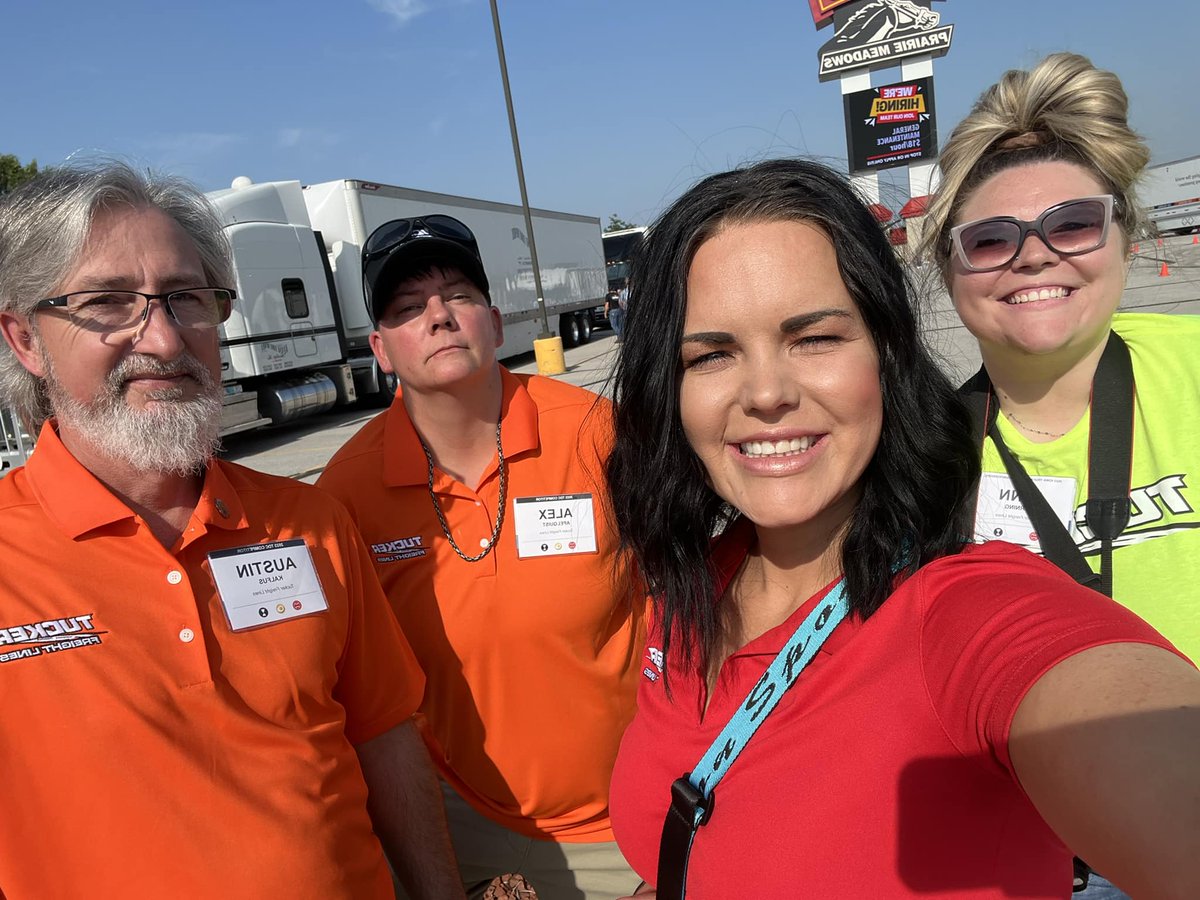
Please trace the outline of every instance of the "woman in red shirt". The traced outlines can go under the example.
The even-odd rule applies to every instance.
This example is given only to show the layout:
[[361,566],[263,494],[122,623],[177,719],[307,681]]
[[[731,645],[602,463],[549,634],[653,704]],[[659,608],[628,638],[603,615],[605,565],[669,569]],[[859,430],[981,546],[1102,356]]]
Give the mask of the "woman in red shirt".
[[1200,875],[1188,867],[1200,826],[1195,748],[1200,740],[1200,674],[1144,622],[1025,551],[1007,544],[967,545],[964,518],[979,471],[965,410],[921,343],[903,272],[876,222],[840,176],[815,163],[780,160],[710,177],[682,196],[653,227],[633,272],[627,336],[615,376],[616,441],[607,472],[619,529],[655,597],[656,623],[645,658],[637,717],[624,738],[614,775],[611,803],[614,831],[628,860],[660,897],[892,897],[925,894],[961,897],[1062,897],[1071,891],[1071,852],[1083,855],[1128,889],[1156,896],[1200,896]]

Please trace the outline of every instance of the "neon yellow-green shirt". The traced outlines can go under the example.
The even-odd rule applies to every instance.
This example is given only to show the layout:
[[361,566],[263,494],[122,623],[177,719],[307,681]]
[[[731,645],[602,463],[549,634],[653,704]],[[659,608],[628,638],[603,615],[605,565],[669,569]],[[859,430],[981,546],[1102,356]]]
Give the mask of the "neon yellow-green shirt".
[[[1113,598],[1142,617],[1194,661],[1200,662],[1200,395],[1200,316],[1128,313],[1115,316],[1112,327],[1126,342],[1130,351],[1136,388],[1130,522],[1113,545]],[[1093,570],[1100,569],[1100,543],[1086,527],[1087,469],[1090,410],[1069,433],[1051,442],[1039,444],[1027,440],[1001,414],[998,418],[999,431],[1009,449],[1031,476],[1071,477],[1076,480],[1075,512],[1071,534]],[[990,437],[983,447],[983,471],[1004,474],[1005,468]]]

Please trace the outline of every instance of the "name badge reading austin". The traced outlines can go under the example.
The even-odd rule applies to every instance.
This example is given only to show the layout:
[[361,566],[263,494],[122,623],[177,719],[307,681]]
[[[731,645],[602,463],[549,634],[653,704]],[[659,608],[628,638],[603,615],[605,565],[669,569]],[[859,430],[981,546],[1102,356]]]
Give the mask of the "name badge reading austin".
[[302,539],[294,539],[217,551],[209,554],[208,559],[216,587],[231,628],[234,632],[326,610],[328,606],[309,549]]

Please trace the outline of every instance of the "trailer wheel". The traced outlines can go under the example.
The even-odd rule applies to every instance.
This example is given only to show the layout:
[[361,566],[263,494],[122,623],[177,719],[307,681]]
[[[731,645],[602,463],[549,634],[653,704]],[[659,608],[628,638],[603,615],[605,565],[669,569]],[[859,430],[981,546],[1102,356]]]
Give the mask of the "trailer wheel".
[[565,348],[572,348],[578,345],[581,340],[581,333],[582,329],[577,316],[568,313],[560,315],[560,332],[563,344]]
[[373,393],[360,395],[363,405],[369,407],[378,408],[390,406],[398,387],[398,381],[394,373],[385,373],[375,362],[375,374],[377,389]]
[[580,324],[580,344],[585,344],[589,342],[592,332],[592,325],[589,313],[586,310],[577,314]]

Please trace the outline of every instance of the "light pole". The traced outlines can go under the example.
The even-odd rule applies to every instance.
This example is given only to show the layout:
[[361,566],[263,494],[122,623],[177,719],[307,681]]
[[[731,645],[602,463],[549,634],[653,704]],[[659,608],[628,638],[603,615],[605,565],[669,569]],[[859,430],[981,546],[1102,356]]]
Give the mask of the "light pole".
[[561,338],[556,337],[550,328],[546,311],[535,238],[526,187],[518,135],[510,88],[500,23],[496,0],[490,0],[490,5],[515,162],[535,284],[536,299],[541,318],[542,331],[535,343],[535,353],[540,371],[544,374],[560,374],[566,370],[562,360],[562,347]]

